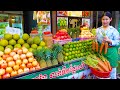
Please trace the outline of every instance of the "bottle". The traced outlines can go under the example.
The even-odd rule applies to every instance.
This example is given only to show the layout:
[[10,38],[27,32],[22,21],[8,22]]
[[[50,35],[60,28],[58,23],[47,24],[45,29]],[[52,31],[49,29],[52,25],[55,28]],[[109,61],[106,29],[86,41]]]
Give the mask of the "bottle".
[[45,45],[49,48],[52,48],[53,42],[53,37],[51,32],[49,31],[47,31],[43,33],[43,41],[47,44]]

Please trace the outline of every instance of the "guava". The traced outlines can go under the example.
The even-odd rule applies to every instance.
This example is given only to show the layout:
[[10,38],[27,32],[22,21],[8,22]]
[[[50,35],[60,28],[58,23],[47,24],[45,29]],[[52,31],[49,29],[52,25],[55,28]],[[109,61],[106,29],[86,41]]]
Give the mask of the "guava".
[[29,38],[27,41],[28,44],[32,45],[33,43],[33,38]]
[[0,45],[3,46],[7,46],[8,45],[8,41],[4,39],[3,38],[0,42]]
[[6,33],[5,35],[4,33],[4,39],[9,40],[13,39],[12,38],[12,34],[10,34]]
[[19,40],[20,39],[20,35],[18,34],[14,34],[13,37],[14,40]]
[[32,48],[27,49],[31,52],[35,49]]
[[36,49],[37,49],[37,44],[33,44],[32,43],[31,48]]
[[25,42],[22,38],[18,40],[17,43],[23,45]]
[[4,48],[11,48],[9,49],[13,50],[13,46],[12,45],[8,45]]
[[30,47],[30,45],[28,43],[24,43],[22,46],[27,48],[28,50]]
[[37,49],[38,50],[42,49],[42,46],[38,46]]
[[4,53],[4,47],[2,46],[0,46],[0,51],[3,51]]
[[33,43],[36,44],[38,44],[39,46],[40,42],[40,37],[36,36],[33,38]]
[[14,48],[21,48],[21,44],[16,44],[15,46],[14,44]]
[[30,36],[26,33],[25,32],[22,36],[23,41],[24,40],[28,40]]
[[44,41],[42,41],[39,43],[41,44],[39,45],[44,47],[46,45]]
[[12,39],[10,40],[9,41],[9,45],[15,45],[16,44],[16,40]]

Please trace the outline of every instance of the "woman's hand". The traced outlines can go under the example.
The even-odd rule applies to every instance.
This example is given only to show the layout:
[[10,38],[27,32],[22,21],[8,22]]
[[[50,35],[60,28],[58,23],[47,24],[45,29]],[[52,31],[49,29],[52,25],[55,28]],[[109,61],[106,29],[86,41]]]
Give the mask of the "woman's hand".
[[106,35],[103,39],[103,41],[108,42],[110,44],[112,44],[112,42]]

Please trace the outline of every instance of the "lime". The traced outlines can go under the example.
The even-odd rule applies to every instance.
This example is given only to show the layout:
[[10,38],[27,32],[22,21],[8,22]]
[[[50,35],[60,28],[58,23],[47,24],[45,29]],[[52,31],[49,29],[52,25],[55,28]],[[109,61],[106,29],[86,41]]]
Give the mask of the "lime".
[[63,51],[67,50],[65,49],[67,48],[63,48]]
[[79,47],[79,49],[80,51],[82,47]]
[[73,45],[70,45],[71,48],[73,48]]
[[70,54],[66,53],[64,54],[67,56]]
[[78,57],[80,57],[80,54],[78,54]]
[[79,45],[80,46],[82,46],[81,42]]
[[75,43],[73,46],[76,47]]
[[69,49],[65,49],[65,52],[69,52]]
[[80,48],[76,47],[76,51],[77,50]]
[[67,61],[68,59],[67,55],[66,57],[65,55],[64,60]]
[[83,48],[81,51],[82,52],[84,52]]
[[83,53],[83,56],[86,56],[86,53]]
[[73,53],[69,52],[67,53],[70,55]]
[[78,54],[75,54],[76,59],[78,56]]
[[72,48],[68,49],[71,51],[72,51]]
[[78,47],[79,47],[79,44],[75,45]]
[[73,51],[77,50],[75,49],[77,48],[73,48]]
[[83,53],[81,53],[80,56],[83,57]]
[[64,45],[65,48],[69,48],[69,45],[65,44],[67,45]]
[[81,51],[77,51],[78,55],[80,52]]
[[70,56],[68,56],[68,58],[70,61],[72,57]]
[[77,52],[78,51],[74,51],[76,55]]
[[71,55],[71,58],[74,59],[75,57],[75,55]]
[[83,47],[86,48],[86,46]]
[[72,54],[75,54],[75,51],[72,51]]

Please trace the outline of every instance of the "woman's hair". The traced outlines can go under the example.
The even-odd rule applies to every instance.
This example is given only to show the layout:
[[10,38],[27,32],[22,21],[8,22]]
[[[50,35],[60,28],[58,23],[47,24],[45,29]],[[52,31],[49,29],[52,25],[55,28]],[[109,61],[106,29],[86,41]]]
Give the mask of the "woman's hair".
[[108,11],[107,11],[103,13],[102,17],[105,16],[109,16],[107,17],[112,18],[112,16],[110,12]]

